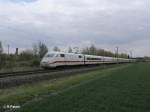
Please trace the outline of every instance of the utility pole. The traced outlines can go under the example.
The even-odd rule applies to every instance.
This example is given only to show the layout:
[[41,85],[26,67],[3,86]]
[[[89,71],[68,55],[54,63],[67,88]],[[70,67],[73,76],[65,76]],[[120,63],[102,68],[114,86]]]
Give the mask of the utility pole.
[[119,52],[119,47],[118,46],[116,47],[117,51],[116,52],[117,62],[118,64]]
[[17,57],[18,53],[18,48],[16,48],[16,53],[15,53]]
[[132,54],[132,50],[130,50],[130,57],[132,58],[133,57]]

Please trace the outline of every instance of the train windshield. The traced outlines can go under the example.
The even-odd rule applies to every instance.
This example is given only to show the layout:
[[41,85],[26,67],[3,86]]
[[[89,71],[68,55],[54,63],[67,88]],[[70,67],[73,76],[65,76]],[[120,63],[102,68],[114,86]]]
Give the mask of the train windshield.
[[44,57],[54,57],[55,54],[48,54]]

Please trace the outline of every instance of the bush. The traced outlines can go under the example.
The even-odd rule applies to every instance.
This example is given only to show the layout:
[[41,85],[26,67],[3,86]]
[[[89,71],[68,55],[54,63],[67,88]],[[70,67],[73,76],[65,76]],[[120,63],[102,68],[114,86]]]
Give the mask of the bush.
[[35,67],[40,66],[40,60],[38,59],[34,59],[31,64],[31,66],[37,66]]

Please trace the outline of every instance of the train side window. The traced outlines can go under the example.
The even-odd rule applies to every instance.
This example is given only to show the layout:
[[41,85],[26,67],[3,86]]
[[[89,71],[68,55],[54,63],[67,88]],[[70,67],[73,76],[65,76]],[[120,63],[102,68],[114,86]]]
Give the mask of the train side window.
[[64,54],[60,54],[60,57],[65,57],[65,55]]
[[87,60],[92,60],[92,58],[88,57],[87,56]]
[[44,57],[54,57],[54,54],[48,54]]
[[60,57],[59,53],[58,55],[57,53],[56,57]]
[[81,58],[83,57],[79,55],[78,57]]

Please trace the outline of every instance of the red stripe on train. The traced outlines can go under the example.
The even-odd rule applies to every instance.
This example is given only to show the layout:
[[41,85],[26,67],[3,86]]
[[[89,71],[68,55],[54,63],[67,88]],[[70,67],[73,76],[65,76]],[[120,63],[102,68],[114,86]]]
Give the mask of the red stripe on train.
[[[73,62],[83,62],[84,64],[84,61],[55,61],[56,62],[50,63],[48,64],[60,63],[67,63],[70,62],[68,63]],[[85,61],[86,62],[104,62],[102,61]]]

